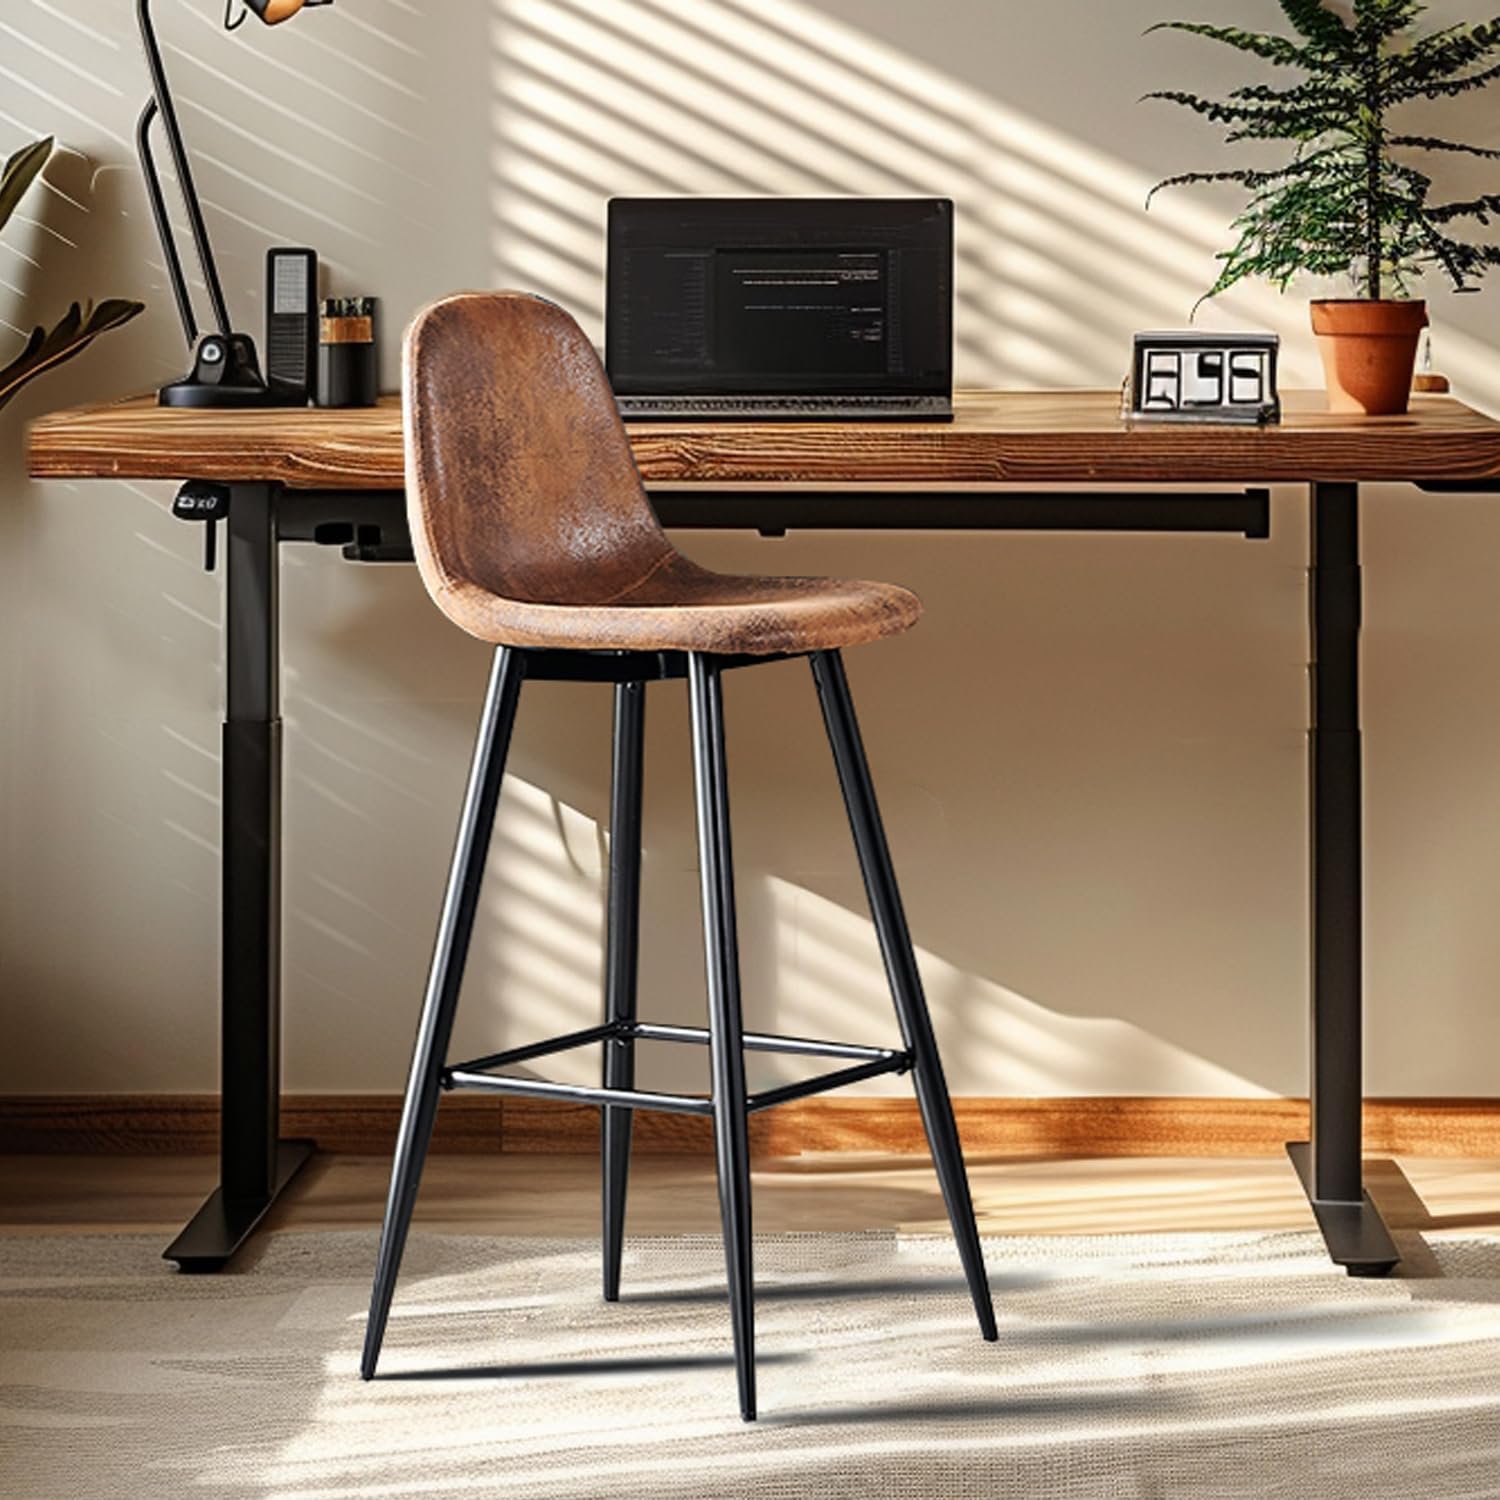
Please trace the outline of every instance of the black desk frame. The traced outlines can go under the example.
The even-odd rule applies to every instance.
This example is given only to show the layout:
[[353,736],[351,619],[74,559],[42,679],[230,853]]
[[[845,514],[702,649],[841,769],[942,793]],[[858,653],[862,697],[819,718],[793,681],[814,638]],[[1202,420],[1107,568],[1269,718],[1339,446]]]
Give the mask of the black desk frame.
[[[400,491],[285,491],[273,483],[235,483],[228,487],[226,698],[222,764],[221,1055],[220,1185],[163,1255],[187,1271],[217,1271],[231,1258],[312,1152],[312,1143],[279,1137],[281,975],[281,745],[279,635],[279,546],[287,541],[341,546],[350,561],[410,561],[410,540]],[[1357,484],[1312,485],[1310,596],[1311,711],[1309,745],[1312,870],[1312,1140],[1288,1145],[1334,1261],[1355,1274],[1386,1274],[1398,1261],[1396,1249],[1362,1186],[1362,903],[1359,684],[1360,585]],[[1262,538],[1269,536],[1268,491],[1157,494],[888,492],[851,497],[825,491],[663,489],[651,497],[667,526],[753,529],[774,536],[795,528],[1215,532]]]

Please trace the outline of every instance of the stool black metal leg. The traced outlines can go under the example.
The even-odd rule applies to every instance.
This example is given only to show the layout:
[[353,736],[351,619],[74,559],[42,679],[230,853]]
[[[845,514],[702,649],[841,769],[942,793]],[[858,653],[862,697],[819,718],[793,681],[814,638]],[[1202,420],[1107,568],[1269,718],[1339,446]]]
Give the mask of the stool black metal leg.
[[[606,965],[606,1022],[634,1022],[637,1017],[637,990],[644,737],[645,683],[629,681],[615,686]],[[609,1105],[602,1110],[602,1200],[603,1296],[610,1301],[618,1301],[633,1109]],[[634,1038],[617,1038],[604,1043],[603,1083],[606,1088],[634,1088]]]
[[983,1337],[994,1341],[997,1332],[991,1296],[957,1129],[908,928],[841,657],[837,651],[812,653],[811,665],[903,1037],[913,1059],[913,1079],[924,1126]]
[[361,1362],[361,1376],[367,1380],[373,1377],[430,1138],[498,801],[524,670],[521,654],[503,647],[496,649],[475,746],[434,949],[398,1135]]
[[720,668],[713,657],[695,653],[689,657],[689,680],[709,1012],[712,1097],[719,1191],[725,1243],[727,1275],[741,1411],[746,1422],[756,1415],[754,1356],[753,1263],[747,1096],[743,1052],[743,1035]]

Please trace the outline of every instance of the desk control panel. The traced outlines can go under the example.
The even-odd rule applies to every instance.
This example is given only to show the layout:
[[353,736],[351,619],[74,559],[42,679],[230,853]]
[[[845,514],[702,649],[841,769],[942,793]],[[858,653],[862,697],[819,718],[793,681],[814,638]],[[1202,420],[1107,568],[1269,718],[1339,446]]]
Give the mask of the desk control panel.
[[177,519],[205,524],[204,566],[206,571],[214,572],[217,560],[217,529],[219,521],[228,517],[231,491],[227,485],[205,481],[189,481],[181,486],[172,504],[172,513]]

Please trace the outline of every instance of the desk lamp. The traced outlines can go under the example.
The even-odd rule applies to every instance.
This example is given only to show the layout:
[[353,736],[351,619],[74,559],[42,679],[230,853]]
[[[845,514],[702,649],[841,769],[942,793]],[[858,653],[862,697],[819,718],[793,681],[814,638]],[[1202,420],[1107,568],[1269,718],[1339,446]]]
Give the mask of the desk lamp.
[[[228,310],[151,17],[149,0],[137,0],[138,21],[152,83],[152,96],[141,113],[137,129],[137,146],[151,208],[188,346],[195,351],[193,372],[159,391],[160,405],[186,407],[267,407],[287,404],[288,398],[268,388],[261,372],[255,344],[251,336],[232,330]],[[217,329],[201,338],[150,143],[150,128],[159,115],[164,128]],[[333,0],[245,0],[247,7],[269,26],[287,20],[306,6],[331,4]]]

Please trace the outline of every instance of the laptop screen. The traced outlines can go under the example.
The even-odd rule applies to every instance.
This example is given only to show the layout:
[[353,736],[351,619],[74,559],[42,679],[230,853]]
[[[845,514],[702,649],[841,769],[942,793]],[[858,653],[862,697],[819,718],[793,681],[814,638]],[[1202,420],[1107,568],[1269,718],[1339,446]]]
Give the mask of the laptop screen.
[[610,200],[608,224],[606,363],[614,389],[619,395],[770,394],[829,395],[853,394],[946,395],[951,391],[952,203],[945,199],[683,198]]

